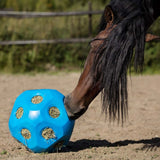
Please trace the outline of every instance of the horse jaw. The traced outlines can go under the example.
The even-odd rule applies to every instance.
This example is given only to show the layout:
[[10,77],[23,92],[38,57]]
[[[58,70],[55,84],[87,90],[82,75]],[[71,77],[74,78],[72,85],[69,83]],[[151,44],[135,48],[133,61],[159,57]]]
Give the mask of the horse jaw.
[[99,82],[95,83],[94,80],[94,78],[91,72],[91,68],[92,64],[91,63],[93,60],[93,55],[91,52],[88,56],[84,69],[84,70],[80,77],[77,85],[73,91],[68,95],[65,97],[64,102],[65,107],[68,115],[70,119],[76,119],[80,117],[88,108],[88,107],[91,102],[97,95],[101,90]]

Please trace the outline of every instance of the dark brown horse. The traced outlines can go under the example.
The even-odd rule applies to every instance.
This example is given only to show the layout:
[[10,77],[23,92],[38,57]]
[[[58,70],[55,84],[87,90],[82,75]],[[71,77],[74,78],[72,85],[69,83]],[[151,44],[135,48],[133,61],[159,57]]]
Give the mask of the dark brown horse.
[[128,113],[127,73],[127,71],[133,58],[134,58],[134,66],[136,71],[142,71],[143,67],[145,39],[147,41],[157,38],[151,35],[147,35],[147,30],[157,18],[160,14],[160,0],[111,0],[110,4],[106,7],[102,16],[100,26],[100,30],[99,34],[94,38],[90,44],[91,48],[84,67],[84,70],[81,75],[78,83],[74,90],[68,95],[66,96],[64,101],[65,105],[68,115],[71,119],[76,119],[80,117],[87,109],[89,105],[96,96],[102,91],[103,111],[107,114],[109,114],[109,120],[120,120],[123,122],[125,120]]

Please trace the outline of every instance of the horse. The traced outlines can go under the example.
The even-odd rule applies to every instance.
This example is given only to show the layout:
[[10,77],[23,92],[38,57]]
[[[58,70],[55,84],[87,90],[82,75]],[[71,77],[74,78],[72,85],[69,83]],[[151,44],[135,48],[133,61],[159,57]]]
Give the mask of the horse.
[[97,95],[101,92],[102,94],[102,110],[105,115],[108,116],[110,121],[114,121],[116,120],[124,122],[128,115],[128,103],[127,80],[127,74],[130,69],[131,64],[134,63],[134,67],[136,72],[143,72],[144,55],[144,51],[145,41],[149,41],[158,37],[151,35],[147,34],[148,29],[153,23],[160,15],[160,0],[111,0],[109,4],[105,8],[103,13],[101,17],[99,31],[98,35],[90,42],[90,50],[84,65],[84,69],[81,74],[78,83],[72,92],[65,96],[64,103],[67,113],[70,119],[77,119],[87,111],[89,105]]

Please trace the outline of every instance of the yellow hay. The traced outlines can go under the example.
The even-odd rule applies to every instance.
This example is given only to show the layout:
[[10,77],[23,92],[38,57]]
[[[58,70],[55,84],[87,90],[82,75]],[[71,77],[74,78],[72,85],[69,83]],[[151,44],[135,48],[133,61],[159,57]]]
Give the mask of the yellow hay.
[[43,101],[43,97],[41,96],[34,96],[31,101],[32,101],[33,104],[38,104],[42,102]]
[[59,117],[60,113],[59,109],[55,107],[51,107],[49,110],[49,114],[52,118],[56,118]]
[[30,139],[31,138],[31,134],[29,130],[27,129],[22,129],[21,132],[22,136],[26,139]]
[[43,139],[44,137],[46,140],[54,138],[56,138],[54,131],[50,128],[45,128],[42,132]]
[[23,108],[22,107],[18,108],[18,109],[16,113],[17,120],[18,119],[20,119],[23,115]]

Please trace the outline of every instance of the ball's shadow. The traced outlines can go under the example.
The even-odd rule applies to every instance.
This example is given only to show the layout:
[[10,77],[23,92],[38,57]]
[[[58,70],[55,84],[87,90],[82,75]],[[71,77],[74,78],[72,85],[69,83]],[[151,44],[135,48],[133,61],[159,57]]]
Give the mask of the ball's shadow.
[[119,147],[126,146],[130,144],[144,144],[142,148],[139,149],[144,150],[156,150],[157,147],[160,147],[160,138],[153,138],[151,139],[144,139],[136,141],[137,140],[129,140],[119,141],[112,143],[106,140],[92,140],[84,139],[73,142],[69,142],[68,146],[62,149],[61,152],[76,152],[90,148],[97,147],[97,148],[100,147]]

